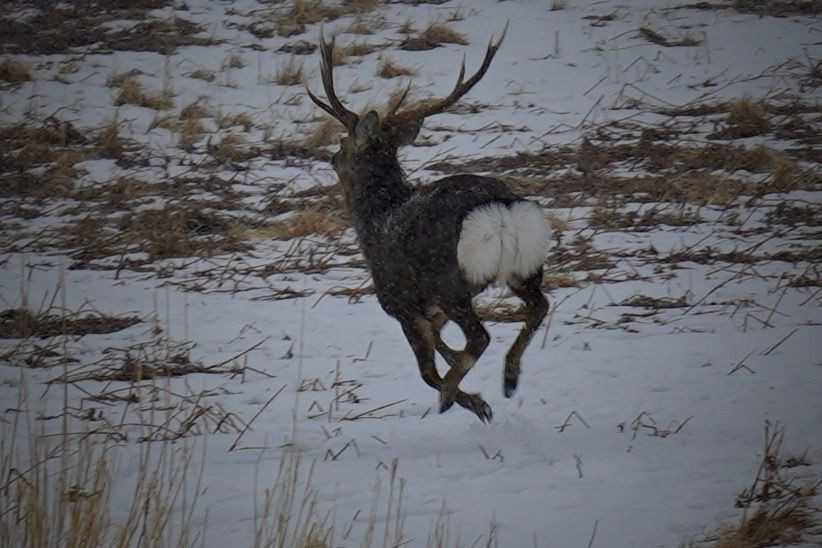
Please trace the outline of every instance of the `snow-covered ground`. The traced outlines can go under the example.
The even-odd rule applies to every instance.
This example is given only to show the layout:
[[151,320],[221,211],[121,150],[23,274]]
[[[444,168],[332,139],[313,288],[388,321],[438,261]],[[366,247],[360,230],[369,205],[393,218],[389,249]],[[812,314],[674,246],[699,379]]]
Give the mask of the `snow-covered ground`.
[[[335,546],[360,546],[376,496],[380,543],[393,461],[402,479],[402,538],[413,546],[424,545],[439,521],[447,521],[450,541],[469,546],[495,538],[500,546],[678,546],[740,519],[737,496],[753,482],[762,458],[765,424],[784,426],[783,456],[803,456],[801,465],[783,469],[796,485],[818,481],[822,467],[822,294],[820,290],[820,64],[822,21],[818,13],[747,13],[724,3],[577,1],[391,2],[326,18],[322,30],[341,46],[362,42],[379,46],[363,56],[350,54],[335,72],[337,90],[354,111],[381,106],[407,79],[374,76],[384,57],[413,70],[412,99],[449,93],[464,55],[469,74],[479,65],[488,40],[508,25],[507,36],[486,76],[454,111],[428,119],[416,146],[400,152],[410,179],[425,184],[452,168],[503,175],[543,205],[556,221],[557,246],[546,261],[550,316],[525,354],[520,388],[512,399],[502,397],[502,362],[520,324],[489,320],[492,344],[461,386],[482,393],[495,412],[488,426],[462,408],[436,414],[437,394],[423,383],[399,326],[378,305],[351,231],[289,239],[272,237],[270,220],[288,223],[296,208],[338,220],[340,203],[326,149],[306,144],[321,121],[301,86],[271,82],[287,63],[301,63],[308,86],[319,91],[318,56],[279,51],[285,45],[319,40],[319,22],[288,38],[275,32],[290,3],[188,1],[141,14],[169,23],[178,18],[199,24],[202,42],[166,51],[99,41],[60,51],[21,45],[25,32],[5,40],[8,58],[29,68],[31,80],[0,83],[0,117],[5,143],[15,142],[6,128],[61,128],[62,138],[46,146],[67,151],[103,147],[105,127],[116,127],[124,151],[79,156],[62,184],[47,186],[61,160],[19,167],[24,148],[9,147],[0,158],[2,189],[0,307],[46,313],[137,317],[142,321],[110,333],[2,339],[0,349],[0,425],[24,460],[31,431],[60,432],[68,413],[73,432],[92,431],[117,443],[118,464],[110,504],[114,516],[125,514],[143,446],[163,442],[192,449],[190,489],[199,493],[194,521],[205,525],[205,546],[252,546],[264,490],[274,485],[282,458],[297,453],[316,493],[319,513],[333,512]],[[175,240],[155,248],[117,236],[126,232],[161,241],[161,235],[129,226],[129,218],[166,206],[220,215],[185,218],[191,237],[224,242],[192,257],[175,251]],[[437,20],[465,34],[468,45],[447,44],[429,51],[404,51],[400,44]],[[171,97],[173,108],[162,110],[119,102],[118,77],[131,71],[144,89]],[[742,100],[765,107],[769,127],[733,136],[728,104]],[[184,375],[131,382],[115,375],[140,363],[206,366]],[[767,150],[766,168],[721,164],[732,153]],[[44,12],[21,2],[1,15],[23,26]],[[186,145],[183,108],[194,103],[205,110]],[[134,29],[142,19],[126,12],[103,23],[111,31]],[[513,301],[494,288],[480,298],[498,313]],[[228,135],[239,135],[238,157],[219,150]],[[616,180],[643,186],[618,192],[607,187]],[[29,427],[11,428],[22,406]],[[459,346],[459,331],[448,325],[445,339]],[[155,228],[176,238],[174,221]],[[646,140],[657,153],[636,156]],[[68,238],[83,225],[92,236]],[[352,34],[356,22],[374,34]],[[688,152],[713,150],[694,161]],[[46,384],[65,375],[73,382]]]

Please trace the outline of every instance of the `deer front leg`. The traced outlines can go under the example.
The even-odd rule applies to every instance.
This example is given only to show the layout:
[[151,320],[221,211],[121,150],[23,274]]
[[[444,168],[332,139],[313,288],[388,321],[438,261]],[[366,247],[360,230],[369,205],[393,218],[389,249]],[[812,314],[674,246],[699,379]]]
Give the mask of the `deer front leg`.
[[440,398],[440,413],[444,412],[452,406],[459,392],[459,383],[473,366],[487,347],[490,341],[490,336],[470,306],[470,299],[467,306],[446,311],[447,316],[459,325],[463,332],[466,339],[466,345],[464,351],[454,351],[443,343],[440,352],[446,359],[451,367],[443,379],[443,385]]
[[549,304],[541,290],[542,269],[530,278],[519,283],[510,283],[510,289],[525,303],[525,323],[506,356],[504,369],[503,390],[505,397],[511,397],[516,390],[521,370],[521,357],[531,340],[535,332],[548,312]]
[[442,309],[436,306],[430,306],[426,312],[426,316],[430,322],[435,337],[434,342],[435,347],[438,352],[446,361],[450,368],[460,359],[461,352],[453,349],[444,342],[441,337],[441,331],[444,325],[450,320]]
[[[422,378],[427,384],[442,393],[444,381],[436,370],[434,349],[439,336],[434,330],[430,321],[420,315],[419,317],[401,322],[406,337],[416,356]],[[482,422],[489,422],[492,417],[492,410],[479,394],[469,394],[457,389],[451,401],[475,413]]]

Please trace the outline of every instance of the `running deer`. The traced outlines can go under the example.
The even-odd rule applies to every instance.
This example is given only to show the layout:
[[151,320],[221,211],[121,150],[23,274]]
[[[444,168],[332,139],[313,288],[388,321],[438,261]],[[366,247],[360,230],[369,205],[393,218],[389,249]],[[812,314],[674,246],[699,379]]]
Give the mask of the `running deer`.
[[[492,409],[479,394],[463,392],[458,385],[488,346],[490,337],[473,308],[472,298],[493,282],[505,285],[524,302],[524,325],[504,359],[503,395],[512,396],[518,384],[521,356],[548,311],[548,302],[541,290],[542,271],[551,240],[551,226],[539,205],[515,195],[500,179],[465,174],[448,176],[416,190],[407,183],[397,157],[398,148],[413,142],[426,118],[449,108],[482,79],[505,36],[505,30],[497,42],[490,41],[483,61],[476,73],[466,80],[464,59],[455,87],[446,98],[427,100],[400,110],[409,88],[382,119],[374,110],[360,116],[345,107],[335,93],[333,77],[333,38],[327,43],[320,32],[321,77],[327,103],[307,89],[310,100],[345,126],[347,133],[332,160],[358,240],[371,272],[378,300],[384,311],[398,321],[416,357],[423,381],[439,391],[439,412],[444,412],[455,403],[475,413],[483,423],[492,419]],[[464,350],[454,350],[443,341],[439,333],[449,319],[460,327],[466,340]],[[435,350],[444,358],[450,368],[442,378],[435,366]]]

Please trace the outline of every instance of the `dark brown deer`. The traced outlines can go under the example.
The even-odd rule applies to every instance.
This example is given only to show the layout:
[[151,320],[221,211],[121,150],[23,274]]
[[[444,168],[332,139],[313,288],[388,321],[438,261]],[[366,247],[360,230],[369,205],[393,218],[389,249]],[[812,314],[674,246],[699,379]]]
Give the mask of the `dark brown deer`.
[[[464,174],[447,177],[415,190],[406,181],[397,156],[398,148],[414,141],[426,117],[443,112],[465,95],[485,74],[504,37],[505,31],[496,43],[491,41],[479,70],[466,81],[464,60],[454,89],[446,98],[426,100],[403,110],[399,109],[409,89],[382,120],[374,110],[360,116],[347,109],[336,96],[333,79],[333,38],[327,43],[320,33],[321,73],[327,104],[306,89],[313,102],[341,123],[348,131],[332,161],[364,256],[369,264],[378,300],[385,312],[399,321],[416,357],[423,380],[440,392],[440,413],[450,408],[454,402],[474,412],[484,423],[492,418],[492,409],[479,394],[462,392],[458,385],[488,346],[490,337],[473,308],[472,298],[494,281],[505,285],[524,302],[525,324],[506,356],[503,381],[504,396],[511,397],[518,384],[521,356],[548,311],[548,303],[541,290],[542,271],[551,240],[551,229],[545,214],[537,204],[519,197],[498,179]],[[440,331],[447,320],[457,323],[467,340],[464,350],[454,350],[442,341]],[[442,378],[435,367],[435,349],[451,368]]]

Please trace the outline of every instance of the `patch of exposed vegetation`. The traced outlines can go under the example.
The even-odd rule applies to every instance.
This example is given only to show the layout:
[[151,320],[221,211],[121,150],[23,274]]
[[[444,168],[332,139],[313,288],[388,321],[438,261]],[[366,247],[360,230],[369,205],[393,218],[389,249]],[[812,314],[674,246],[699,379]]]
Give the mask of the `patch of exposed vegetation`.
[[286,62],[279,65],[275,73],[271,76],[271,81],[279,85],[288,86],[298,85],[302,84],[304,80],[303,63],[296,61],[292,55]]
[[790,15],[816,15],[822,13],[822,5],[818,2],[814,0],[734,0],[732,5],[734,9],[742,12],[779,17],[784,17]]
[[785,430],[782,425],[765,422],[765,444],[759,467],[754,482],[737,497],[736,506],[744,511],[738,523],[720,528],[718,532],[706,539],[718,548],[741,548],[796,544],[808,540],[804,533],[811,532],[818,523],[816,518],[818,511],[811,506],[811,501],[822,481],[803,482],[791,476],[788,471],[794,468],[810,465],[806,453],[790,456],[784,454],[782,448]]
[[79,313],[37,313],[25,308],[13,308],[0,311],[0,338],[7,339],[20,339],[32,337],[45,338],[63,335],[80,336],[91,334],[103,334],[119,331],[140,322],[139,318],[132,316],[109,316],[91,312]]
[[[152,51],[164,54],[173,53],[177,47],[185,45],[208,45],[214,43],[211,39],[195,36],[204,30],[200,25],[178,17],[171,20],[150,18],[146,16],[148,2],[75,2],[44,5],[35,15],[22,19],[0,18],[0,35],[4,36],[4,50],[9,53],[46,55],[93,49],[97,51],[127,50]],[[136,20],[135,25],[127,29],[112,30],[104,24],[116,20]],[[166,1],[152,3],[160,6],[167,5]]]
[[173,20],[155,19],[150,19],[140,22],[128,29],[106,32],[101,48],[105,50],[126,51],[150,51],[165,55],[173,54],[179,46],[208,46],[216,43],[213,39],[195,36],[205,30],[201,25],[175,16]]
[[404,76],[414,76],[418,73],[414,69],[401,65],[387,57],[382,57],[379,62],[376,73],[377,76],[388,79]]
[[695,46],[701,44],[703,40],[692,33],[687,33],[680,38],[675,39],[667,37],[647,26],[643,26],[638,29],[639,35],[652,43],[666,47],[689,46]]
[[14,84],[32,80],[32,77],[29,69],[22,63],[10,58],[5,58],[0,61],[0,80]]
[[156,91],[146,90],[136,78],[128,78],[123,80],[119,87],[119,91],[114,101],[114,106],[120,106],[129,104],[157,110],[167,110],[173,108],[174,104],[173,99],[173,95],[169,89],[164,89],[160,91]]
[[190,78],[202,80],[208,82],[213,82],[216,78],[215,72],[204,68],[198,68],[186,75]]
[[286,37],[304,33],[306,25],[335,19],[341,16],[345,11],[339,6],[325,3],[321,0],[294,0],[290,7],[278,15],[275,22],[275,30],[278,35]]
[[430,50],[445,44],[450,44],[467,45],[468,41],[464,34],[458,31],[448,24],[440,21],[434,21],[428,25],[428,27],[416,36],[410,35],[404,39],[400,46],[401,49],[412,51]]

